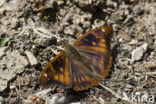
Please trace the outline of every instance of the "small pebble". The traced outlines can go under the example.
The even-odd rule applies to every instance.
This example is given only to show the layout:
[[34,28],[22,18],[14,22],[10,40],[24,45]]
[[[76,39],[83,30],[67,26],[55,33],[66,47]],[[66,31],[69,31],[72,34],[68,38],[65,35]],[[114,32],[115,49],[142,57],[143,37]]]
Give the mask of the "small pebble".
[[131,38],[128,34],[123,31],[120,31],[119,33],[120,37],[127,41],[130,41],[131,39]]
[[65,4],[63,3],[66,1],[63,0],[58,0],[57,3],[59,5]]
[[4,99],[1,95],[0,98],[0,104],[4,104]]
[[4,91],[7,87],[7,85],[8,81],[6,80],[0,79],[0,92]]
[[127,44],[132,45],[137,45],[138,43],[138,41],[134,39],[133,39]]
[[55,37],[55,35],[51,33],[51,32],[46,29],[42,27],[37,27],[39,28],[34,28],[34,33],[38,35],[43,38],[52,38],[54,35]]
[[144,44],[140,47],[139,47],[132,51],[131,56],[132,61],[136,61],[140,60],[143,56],[143,55],[147,50],[148,44],[146,43]]
[[26,54],[29,61],[32,66],[35,65],[37,65],[37,60],[35,56],[33,55],[34,54],[29,51],[26,51],[25,54]]

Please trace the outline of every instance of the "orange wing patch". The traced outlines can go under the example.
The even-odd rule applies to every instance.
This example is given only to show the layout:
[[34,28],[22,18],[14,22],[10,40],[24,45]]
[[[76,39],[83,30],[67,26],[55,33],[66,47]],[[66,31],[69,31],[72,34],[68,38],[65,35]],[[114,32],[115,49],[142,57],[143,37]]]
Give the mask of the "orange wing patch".
[[71,76],[71,69],[68,68],[68,60],[66,58],[66,54],[64,51],[59,54],[53,59],[49,62],[43,70],[40,77],[40,84],[44,86],[48,86],[59,85],[67,87],[70,87],[72,83],[71,78],[72,74]]

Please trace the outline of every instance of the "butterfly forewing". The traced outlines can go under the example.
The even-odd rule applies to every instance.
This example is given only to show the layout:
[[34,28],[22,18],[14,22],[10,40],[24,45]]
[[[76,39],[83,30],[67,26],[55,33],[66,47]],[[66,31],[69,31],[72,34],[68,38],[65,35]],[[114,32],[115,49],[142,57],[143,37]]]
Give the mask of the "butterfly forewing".
[[71,70],[68,65],[69,65],[68,62],[67,57],[66,59],[66,54],[64,51],[62,52],[49,62],[43,70],[40,77],[40,84],[44,86],[44,87],[58,85],[66,87],[71,87],[72,85],[72,79],[71,81],[72,77]]
[[110,26],[102,26],[104,27],[100,27],[92,30],[81,36],[80,38],[75,41],[74,45],[77,46],[82,49],[87,50],[94,52],[97,52],[95,53],[100,52],[105,53],[110,52],[110,46],[111,40],[113,33],[113,28]]
[[81,55],[89,59],[95,68],[95,74],[101,78],[103,79],[106,76],[108,76],[110,69],[112,61],[111,52],[111,39],[113,34],[113,30],[112,27],[108,26],[103,26],[90,31],[87,33],[81,36],[74,44],[76,46],[79,51]]

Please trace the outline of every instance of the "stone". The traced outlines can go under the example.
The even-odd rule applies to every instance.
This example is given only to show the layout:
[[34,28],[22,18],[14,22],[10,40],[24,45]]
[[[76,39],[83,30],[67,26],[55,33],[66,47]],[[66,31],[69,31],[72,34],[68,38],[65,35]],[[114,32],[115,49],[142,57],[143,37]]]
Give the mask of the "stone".
[[[6,80],[4,80],[0,78],[0,92],[1,92],[7,88],[7,85],[8,81]],[[2,74],[2,73],[1,72],[1,74]]]
[[63,0],[57,0],[57,4],[60,5],[64,4],[65,1]]
[[138,43],[138,41],[134,39],[133,39],[127,44],[132,45],[137,45]]
[[37,60],[35,56],[33,55],[34,54],[29,51],[26,51],[25,54],[26,54],[29,61],[32,66],[35,65],[37,65]]
[[4,104],[5,101],[3,97],[1,95],[0,97],[0,104]]
[[120,37],[127,41],[130,41],[131,39],[130,34],[129,36],[126,32],[122,31],[119,31],[119,33]]
[[7,88],[7,83],[11,80],[17,76],[15,75],[22,73],[24,71],[24,67],[28,66],[29,63],[28,63],[27,59],[23,56],[22,56],[19,54],[21,53],[16,50],[15,50],[11,52],[9,51],[7,51],[5,56],[1,58],[0,62],[0,66],[5,66],[1,68],[0,69],[0,74],[1,72],[0,79],[0,92],[1,92]]
[[55,35],[46,29],[42,27],[37,27],[39,28],[34,28],[34,33],[40,36],[40,37],[47,38],[51,38],[55,36]]
[[141,46],[132,51],[131,56],[132,61],[136,61],[140,60],[143,56],[143,55],[147,50],[148,44],[146,43]]

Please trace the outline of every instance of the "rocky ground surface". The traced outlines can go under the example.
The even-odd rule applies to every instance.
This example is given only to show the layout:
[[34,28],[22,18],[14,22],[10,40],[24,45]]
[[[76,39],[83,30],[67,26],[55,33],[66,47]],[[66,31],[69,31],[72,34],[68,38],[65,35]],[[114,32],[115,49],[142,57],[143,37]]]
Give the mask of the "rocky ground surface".
[[[153,0],[0,0],[0,104],[53,104],[106,104],[130,104],[146,102],[152,104],[156,104],[156,29],[156,2]],[[113,63],[110,76],[102,81],[99,85],[86,91],[78,92],[57,88],[46,89],[44,90],[40,88],[38,80],[43,67],[55,56],[63,49],[62,44],[68,42],[72,42],[78,38],[82,34],[96,27],[102,26],[105,25],[112,25],[114,29],[114,34],[112,42],[112,49]]]

